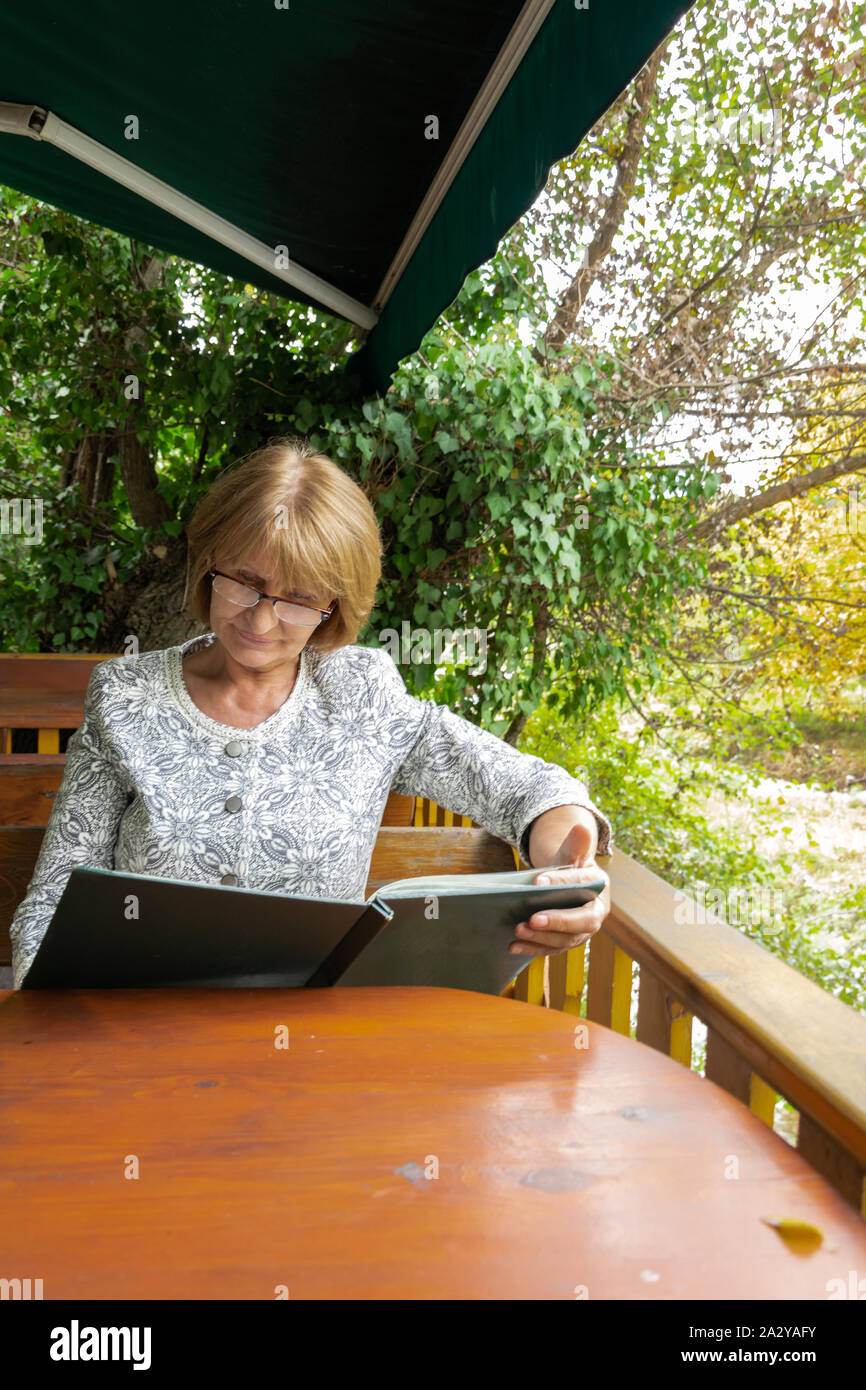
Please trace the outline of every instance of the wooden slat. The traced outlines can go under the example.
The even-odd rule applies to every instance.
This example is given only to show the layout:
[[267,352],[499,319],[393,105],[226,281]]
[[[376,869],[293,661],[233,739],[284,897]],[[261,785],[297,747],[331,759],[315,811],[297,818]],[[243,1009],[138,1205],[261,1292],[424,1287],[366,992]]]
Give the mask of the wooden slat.
[[459,827],[386,827],[379,831],[371,862],[367,892],[394,879],[438,873],[467,873],[508,871],[514,868],[512,847],[484,830]]
[[536,956],[530,960],[530,963],[525,972],[528,979],[528,1002],[539,1005],[545,1003],[545,976],[548,960],[547,956]]
[[749,1105],[750,1099],[752,1069],[744,1057],[735,1050],[715,1028],[709,1028],[707,1034],[705,1076],[710,1080],[719,1085],[745,1105]]
[[667,995],[659,978],[647,967],[641,966],[639,970],[639,985],[638,1014],[636,1032],[637,1040],[667,1055],[670,1053],[671,1030],[671,1020],[667,1004]]
[[630,1032],[630,1003],[632,962],[630,957],[616,945],[603,926],[590,940],[589,975],[587,1002],[587,1017],[625,1035]]
[[[638,1020],[636,1034],[639,1041],[654,1039],[652,1044],[686,1067],[691,1068],[693,1017],[678,1000],[673,1000],[660,981],[644,966],[639,968]],[[622,972],[624,978],[621,990],[621,1013],[625,1013],[625,967]],[[623,1026],[616,1031],[629,1031]]]
[[414,821],[416,825],[440,826],[445,828],[456,825],[468,828],[481,828],[468,816],[455,813],[426,798],[418,797]]
[[0,679],[4,684],[29,683],[30,678],[24,674],[29,663],[41,663],[44,669],[39,671],[39,682],[51,683],[52,681],[62,687],[67,680],[84,680],[85,685],[88,677],[70,675],[71,669],[64,663],[90,663],[91,667],[100,662],[123,654],[120,653],[60,653],[56,652],[38,653],[0,653]]
[[[33,728],[44,730],[75,729],[82,723],[84,697],[93,667],[119,654],[0,653],[0,726],[8,728]],[[54,740],[47,740],[44,747],[40,744],[40,752],[57,752]]]
[[611,1007],[611,1026],[613,1030],[628,1036],[630,1032],[630,1014],[632,971],[632,959],[617,946],[614,955],[614,965]]
[[670,1056],[688,1069],[691,1069],[692,1047],[692,1034],[693,1016],[680,1002],[668,998],[667,1004],[671,1014],[671,1025]]
[[23,898],[33,873],[44,831],[40,828],[13,829],[1,828],[0,833],[0,966],[10,965],[11,961],[11,944],[9,936],[9,927],[16,908]]
[[775,1109],[778,1093],[753,1071],[750,1080],[750,1096],[749,1101],[750,1109],[772,1128],[774,1123]]
[[841,1146],[823,1129],[815,1124],[806,1113],[800,1114],[797,1149],[866,1219],[866,1166],[853,1157],[850,1152]]
[[410,796],[405,796],[391,791],[388,796],[381,823],[384,826],[412,826],[416,799]]
[[83,721],[84,692],[70,692],[46,690],[35,687],[8,690],[0,688],[0,723],[10,729],[76,729]]
[[657,974],[669,995],[719,1033],[746,1062],[754,1073],[801,1112],[807,1114],[856,1160],[866,1164],[866,1019],[742,934],[708,913],[699,930],[682,919],[683,895],[638,863],[615,850],[609,867],[613,908],[604,928],[624,951]]
[[772,1128],[774,1123],[776,1094],[751,1068],[746,1060],[738,1054],[715,1029],[708,1029],[705,1073],[706,1077],[722,1087],[746,1105]]
[[585,979],[585,958],[586,944],[554,954],[549,959],[550,1007],[575,1016],[580,1016],[582,998]]
[[610,1028],[615,950],[614,942],[604,926],[591,937],[588,967],[587,1017]]
[[544,1001],[544,973],[545,957],[541,956],[530,958],[528,966],[523,969],[514,982],[514,998],[535,1005],[542,1005]]
[[65,755],[57,753],[44,755],[20,754],[0,755],[0,826],[46,826],[55,797],[60,785],[66,760]]
[[[52,803],[61,782],[66,759],[64,754],[41,752],[37,754],[0,755],[0,825],[31,826],[46,826]],[[381,823],[386,826],[411,826],[416,799],[391,792],[388,797]]]

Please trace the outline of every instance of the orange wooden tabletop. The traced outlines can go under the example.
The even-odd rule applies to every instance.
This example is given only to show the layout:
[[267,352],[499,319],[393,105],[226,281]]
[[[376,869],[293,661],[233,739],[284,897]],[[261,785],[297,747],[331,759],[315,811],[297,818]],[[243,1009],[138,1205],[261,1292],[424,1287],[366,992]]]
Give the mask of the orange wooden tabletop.
[[[866,1224],[795,1151],[727,1093],[654,1050],[596,1024],[529,1004],[454,989],[331,989],[0,992],[0,1277],[42,1279],[44,1299],[274,1299],[285,1285],[290,1299],[828,1299],[828,1281],[866,1270]],[[795,1217],[821,1227],[824,1243],[809,1253],[795,1253],[761,1216]],[[585,1028],[586,1047],[575,1047],[575,1027]]]

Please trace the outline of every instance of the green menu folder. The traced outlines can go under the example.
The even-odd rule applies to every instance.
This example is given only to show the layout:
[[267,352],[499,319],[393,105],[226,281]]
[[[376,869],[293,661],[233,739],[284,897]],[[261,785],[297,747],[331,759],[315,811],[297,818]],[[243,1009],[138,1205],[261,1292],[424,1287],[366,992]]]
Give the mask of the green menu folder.
[[464,875],[438,875],[400,880],[380,887],[365,903],[263,892],[234,886],[206,885],[111,870],[75,867],[21,988],[255,987],[318,987],[334,985],[435,985],[499,994],[532,959],[507,952],[517,924],[540,910],[577,907],[603,890],[604,882],[533,886],[540,869]]

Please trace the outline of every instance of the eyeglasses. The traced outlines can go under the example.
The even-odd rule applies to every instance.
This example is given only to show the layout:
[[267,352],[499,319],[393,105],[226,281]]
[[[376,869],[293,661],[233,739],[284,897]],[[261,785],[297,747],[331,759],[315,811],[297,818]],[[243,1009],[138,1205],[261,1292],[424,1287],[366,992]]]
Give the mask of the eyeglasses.
[[252,586],[216,570],[209,570],[209,575],[212,579],[214,591],[235,605],[253,608],[261,599],[271,601],[276,615],[281,621],[297,626],[316,627],[326,620],[334,610],[336,603],[335,598],[326,610],[298,601],[291,601],[265,594]]

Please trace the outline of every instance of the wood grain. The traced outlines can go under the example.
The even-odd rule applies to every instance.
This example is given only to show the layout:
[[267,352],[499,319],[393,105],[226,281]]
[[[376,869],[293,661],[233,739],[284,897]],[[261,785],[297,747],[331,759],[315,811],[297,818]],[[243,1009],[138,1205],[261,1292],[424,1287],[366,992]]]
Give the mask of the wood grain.
[[[725,1092],[653,1050],[593,1023],[510,1000],[449,989],[324,991],[84,991],[0,994],[0,1091],[4,1117],[0,1157],[4,1276],[43,1278],[45,1299],[272,1299],[282,1283],[292,1299],[573,1299],[582,1287],[591,1299],[827,1299],[827,1281],[866,1267],[866,1228],[838,1194],[793,1150]],[[807,1259],[792,1253],[762,1215],[798,1216],[822,1229],[825,1244]],[[274,1049],[275,1029],[288,1027],[288,1050]],[[575,1025],[587,1031],[588,1047],[574,1047]],[[139,1177],[123,1177],[134,1156]]]
[[0,826],[46,827],[54,800],[61,783],[66,760],[65,754],[14,754],[0,755]]
[[511,846],[481,828],[407,827],[385,827],[379,831],[371,862],[367,891],[395,879],[426,874],[514,871],[514,858]]

